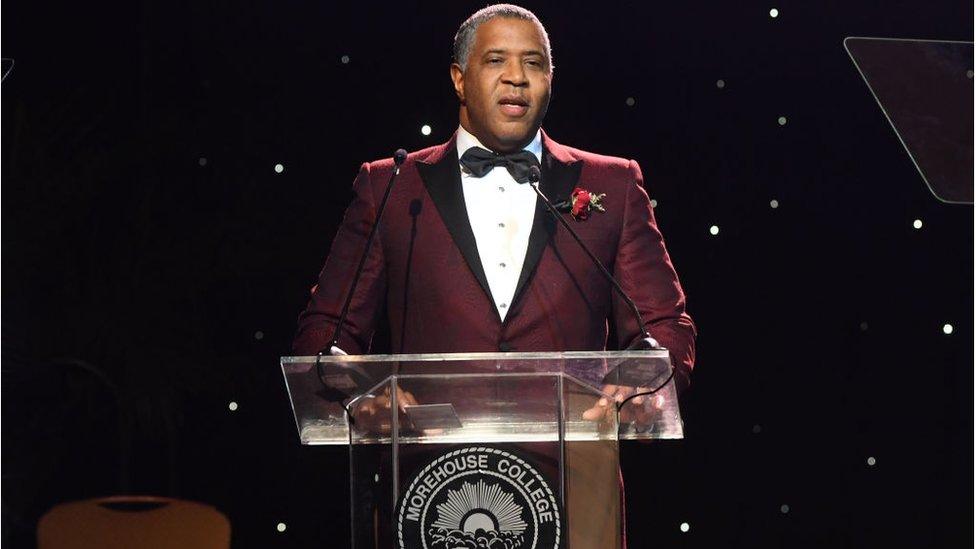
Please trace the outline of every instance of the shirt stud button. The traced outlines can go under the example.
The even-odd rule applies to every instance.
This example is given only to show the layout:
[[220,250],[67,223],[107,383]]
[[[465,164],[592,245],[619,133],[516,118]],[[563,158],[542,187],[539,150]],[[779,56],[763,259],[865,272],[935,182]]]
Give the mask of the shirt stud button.
[[507,308],[507,303],[502,303],[498,306],[503,309],[506,308]]
[[499,266],[502,268],[505,268],[506,267],[506,263],[502,262],[500,264],[499,262]]
[[498,223],[498,227],[501,228],[505,228],[505,223]]
[[498,189],[500,192],[504,192],[505,190],[505,188],[500,186],[499,185]]

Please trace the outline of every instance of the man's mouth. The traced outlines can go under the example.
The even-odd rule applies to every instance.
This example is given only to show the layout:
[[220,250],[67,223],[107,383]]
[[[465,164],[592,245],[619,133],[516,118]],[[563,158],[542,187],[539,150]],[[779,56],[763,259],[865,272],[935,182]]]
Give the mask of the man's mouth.
[[529,106],[528,100],[518,96],[507,96],[499,100],[500,111],[504,114],[513,117],[519,117],[523,116],[527,113]]

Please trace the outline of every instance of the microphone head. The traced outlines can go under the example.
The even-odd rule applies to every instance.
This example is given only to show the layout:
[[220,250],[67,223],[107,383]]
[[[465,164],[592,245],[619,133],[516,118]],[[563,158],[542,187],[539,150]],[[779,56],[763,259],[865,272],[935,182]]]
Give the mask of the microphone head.
[[401,166],[407,157],[407,151],[401,148],[395,151],[394,156],[394,161],[396,166]]
[[539,167],[535,165],[529,166],[529,171],[528,175],[530,183],[535,184],[539,183],[541,179],[541,171]]

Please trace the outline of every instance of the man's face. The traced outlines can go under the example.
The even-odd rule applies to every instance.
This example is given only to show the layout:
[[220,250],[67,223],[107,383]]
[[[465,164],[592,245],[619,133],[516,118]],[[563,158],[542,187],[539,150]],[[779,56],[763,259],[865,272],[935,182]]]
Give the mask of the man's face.
[[451,75],[460,103],[460,121],[462,126],[495,152],[511,152],[520,149],[529,143],[540,126],[548,108],[552,76],[541,33],[533,22],[515,18],[497,17],[482,24],[478,27],[466,70],[462,71],[458,64],[452,64]]

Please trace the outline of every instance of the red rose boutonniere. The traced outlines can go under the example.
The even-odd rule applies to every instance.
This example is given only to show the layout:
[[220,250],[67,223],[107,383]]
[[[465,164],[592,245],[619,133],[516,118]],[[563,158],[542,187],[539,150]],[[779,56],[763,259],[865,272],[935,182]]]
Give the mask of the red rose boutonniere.
[[593,210],[601,212],[606,212],[601,201],[606,197],[605,193],[595,194],[588,190],[581,187],[575,187],[572,192],[569,199],[554,205],[558,210],[571,213],[576,221],[582,221],[587,219]]

